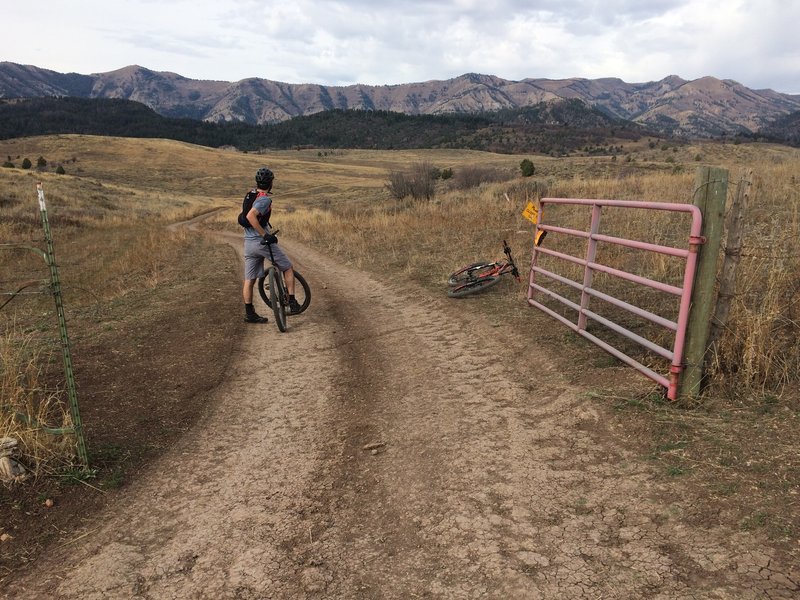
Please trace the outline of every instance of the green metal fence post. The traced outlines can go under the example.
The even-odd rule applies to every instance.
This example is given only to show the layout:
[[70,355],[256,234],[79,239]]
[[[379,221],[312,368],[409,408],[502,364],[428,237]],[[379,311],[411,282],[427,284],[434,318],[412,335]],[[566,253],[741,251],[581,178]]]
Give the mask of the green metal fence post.
[[51,286],[56,306],[62,345],[64,367],[68,397],[76,442],[78,457],[83,467],[88,469],[89,465],[88,458],[79,410],[68,335],[58,272],[56,265],[54,247],[47,212],[43,188],[41,182],[37,186],[39,204],[46,244],[46,261],[50,271]]

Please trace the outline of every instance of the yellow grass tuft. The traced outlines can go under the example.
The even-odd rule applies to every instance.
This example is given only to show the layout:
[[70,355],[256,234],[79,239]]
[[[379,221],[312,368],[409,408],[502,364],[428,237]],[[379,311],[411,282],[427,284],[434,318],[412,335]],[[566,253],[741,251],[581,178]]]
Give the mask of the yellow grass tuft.
[[34,335],[21,333],[13,327],[0,334],[0,437],[12,437],[18,440],[18,451],[28,469],[36,476],[50,472],[69,464],[74,454],[74,436],[64,436],[48,433],[43,426],[50,428],[71,428],[71,415],[59,399],[61,390],[48,384],[47,367],[53,364],[53,356],[48,355],[47,349],[37,342]]

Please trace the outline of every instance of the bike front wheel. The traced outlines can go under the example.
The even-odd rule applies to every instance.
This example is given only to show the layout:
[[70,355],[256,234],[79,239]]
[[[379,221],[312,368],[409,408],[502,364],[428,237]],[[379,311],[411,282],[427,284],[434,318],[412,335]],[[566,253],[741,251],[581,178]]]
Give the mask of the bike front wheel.
[[495,267],[494,263],[489,263],[485,261],[480,261],[466,266],[451,274],[448,279],[448,285],[452,287],[459,286],[475,280],[489,272]]
[[268,271],[267,276],[269,288],[269,296],[271,305],[279,331],[284,333],[287,329],[286,310],[286,305],[288,301],[287,295],[284,287],[282,274],[275,267],[271,267]]
[[[303,276],[295,270],[294,272],[295,278],[295,296],[300,307],[300,311],[297,314],[301,313],[307,309],[311,300],[311,291],[307,282]],[[272,309],[272,302],[270,296],[270,289],[268,277],[266,276],[258,279],[258,288],[261,298],[268,307]]]
[[452,288],[448,292],[448,296],[454,298],[458,298],[478,293],[487,289],[497,284],[500,280],[500,276],[487,276],[480,279],[474,280]]

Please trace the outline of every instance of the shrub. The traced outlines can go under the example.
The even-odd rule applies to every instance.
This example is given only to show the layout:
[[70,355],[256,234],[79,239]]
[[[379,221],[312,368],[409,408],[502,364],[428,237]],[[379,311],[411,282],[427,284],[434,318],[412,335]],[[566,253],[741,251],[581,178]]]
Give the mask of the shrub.
[[393,198],[400,200],[409,196],[416,200],[422,199],[431,200],[435,195],[435,180],[441,176],[439,170],[433,167],[427,162],[413,164],[409,172],[402,172],[396,171],[390,172],[386,188]]
[[526,158],[521,161],[520,166],[521,171],[523,177],[529,177],[534,175],[535,171],[535,167],[532,161]]
[[55,172],[58,174],[65,174],[65,171],[62,165],[58,165]]
[[24,169],[30,169],[32,165],[31,161],[26,157],[22,162],[21,167]]
[[38,169],[42,169],[46,167],[47,165],[47,161],[43,156],[39,156],[37,160],[37,167]]
[[15,164],[9,161],[5,161],[3,165],[4,168],[15,168]]
[[410,184],[408,175],[404,172],[396,171],[390,171],[387,182],[385,186],[387,190],[393,198],[400,200],[410,195]]
[[463,190],[473,188],[485,183],[489,183],[506,181],[514,177],[495,168],[487,167],[471,166],[473,167],[467,167],[455,173],[453,179],[453,188]]
[[453,177],[453,172],[452,168],[446,168],[441,171],[441,180],[445,180],[449,179]]

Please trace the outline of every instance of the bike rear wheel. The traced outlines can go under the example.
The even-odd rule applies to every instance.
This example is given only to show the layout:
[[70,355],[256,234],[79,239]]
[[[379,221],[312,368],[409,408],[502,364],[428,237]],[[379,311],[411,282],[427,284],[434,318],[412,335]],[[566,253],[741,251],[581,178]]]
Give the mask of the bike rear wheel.
[[480,279],[468,282],[452,288],[448,292],[448,297],[458,298],[478,293],[495,285],[500,281],[500,276],[487,276]]
[[289,301],[284,287],[282,274],[274,267],[270,267],[267,274],[270,301],[278,328],[281,333],[287,331],[286,309],[286,305]]
[[[295,270],[294,272],[295,278],[295,296],[297,301],[301,308],[297,314],[301,313],[307,309],[311,300],[311,293],[309,285],[303,276]],[[272,302],[270,298],[270,291],[268,277],[266,276],[258,279],[258,288],[261,298],[268,307],[272,309]]]
[[475,280],[482,275],[490,271],[494,268],[495,264],[484,261],[480,261],[466,266],[451,274],[448,279],[448,285],[452,287],[459,286]]

